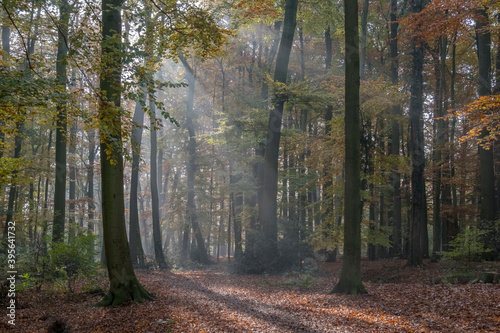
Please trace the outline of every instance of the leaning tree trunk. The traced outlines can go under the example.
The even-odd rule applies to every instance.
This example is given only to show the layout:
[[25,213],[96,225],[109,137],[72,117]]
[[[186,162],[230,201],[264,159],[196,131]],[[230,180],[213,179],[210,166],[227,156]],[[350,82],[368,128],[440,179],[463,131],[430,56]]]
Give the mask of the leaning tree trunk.
[[121,30],[121,8],[124,0],[102,0],[102,67],[105,72],[101,75],[100,86],[101,95],[99,107],[101,161],[102,203],[103,232],[107,266],[110,283],[110,288],[106,296],[97,304],[101,306],[117,305],[130,300],[136,302],[153,298],[142,286],[137,279],[132,264],[126,231],[124,211],[123,156],[121,130],[122,123],[120,107],[122,55]]
[[346,47],[345,56],[345,176],[344,215],[345,219],[344,228],[344,252],[342,269],[340,278],[332,293],[361,294],[367,293],[362,283],[361,270],[361,200],[360,189],[361,185],[360,176],[360,97],[359,93],[360,81],[358,14],[358,5],[357,0],[344,0],[345,18],[345,43]]
[[54,195],[54,210],[53,231],[52,240],[55,242],[62,242],[64,238],[64,234],[66,195],[66,143],[67,121],[67,102],[65,97],[66,91],[67,72],[66,68],[68,48],[67,46],[68,34],[68,27],[70,15],[70,8],[67,0],[61,0],[59,7],[60,14],[60,18],[58,26],[58,46],[56,66],[56,71],[58,90],[63,99],[56,102],[57,116],[57,123],[55,148],[56,152],[55,160],[56,164],[55,186]]
[[[279,150],[283,110],[286,97],[281,93],[277,92],[275,95],[275,102],[269,116],[267,137],[265,154],[264,158],[263,189],[263,194],[262,203],[259,207],[259,218],[262,228],[263,246],[261,250],[265,262],[272,266],[278,252],[277,203],[278,169]],[[287,76],[289,60],[294,37],[298,0],[286,0],[284,26],[276,62],[276,66],[274,80],[275,84],[285,84]]]

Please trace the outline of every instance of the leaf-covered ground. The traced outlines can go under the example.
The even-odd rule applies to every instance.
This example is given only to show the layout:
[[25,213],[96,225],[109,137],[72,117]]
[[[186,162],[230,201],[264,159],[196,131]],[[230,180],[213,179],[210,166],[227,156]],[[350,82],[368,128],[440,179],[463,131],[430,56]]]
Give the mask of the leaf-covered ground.
[[[82,287],[74,294],[59,292],[47,287],[40,292],[28,291],[20,293],[15,330],[6,324],[6,315],[0,326],[0,331],[39,332],[105,332],[500,332],[500,285],[484,284],[451,285],[441,282],[444,267],[436,264],[428,264],[422,268],[405,268],[402,261],[363,263],[363,272],[369,295],[359,296],[333,295],[327,294],[335,285],[341,267],[340,263],[324,264],[316,274],[294,273],[277,275],[239,275],[229,274],[218,265],[206,270],[185,272],[137,271],[140,280],[146,288],[157,295],[156,301],[110,308],[98,308],[92,307],[102,296],[84,292]],[[105,279],[101,285],[105,289]]]

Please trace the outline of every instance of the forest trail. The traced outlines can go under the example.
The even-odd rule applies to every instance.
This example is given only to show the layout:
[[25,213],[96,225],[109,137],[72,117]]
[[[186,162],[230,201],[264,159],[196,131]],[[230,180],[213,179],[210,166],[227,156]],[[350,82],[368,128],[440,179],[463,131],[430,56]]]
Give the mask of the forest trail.
[[[395,282],[381,284],[372,282],[364,283],[370,295],[359,296],[333,295],[328,294],[335,284],[340,270],[340,263],[326,264],[320,272],[315,274],[293,273],[282,275],[233,275],[215,268],[201,271],[169,272],[138,270],[138,277],[148,290],[156,293],[156,301],[111,308],[96,308],[92,306],[101,296],[81,291],[71,294],[49,290],[38,293],[30,292],[21,293],[20,300],[21,308],[17,310],[16,330],[23,332],[45,332],[57,320],[64,324],[67,332],[312,332],[500,332],[500,287],[491,284],[459,285],[429,284],[434,273],[433,268],[402,268],[402,263],[365,263],[363,273],[371,280],[391,279]],[[7,329],[7,325],[1,325],[0,331],[16,331]],[[101,282],[105,290],[106,279]],[[400,268],[400,275],[393,275]],[[64,332],[60,329],[52,332]]]

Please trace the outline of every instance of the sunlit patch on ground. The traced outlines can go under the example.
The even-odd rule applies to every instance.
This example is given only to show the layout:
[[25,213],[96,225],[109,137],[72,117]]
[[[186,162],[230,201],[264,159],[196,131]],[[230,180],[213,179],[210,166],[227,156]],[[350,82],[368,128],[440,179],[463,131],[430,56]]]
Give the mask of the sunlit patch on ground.
[[[156,293],[157,301],[112,308],[93,308],[101,296],[80,292],[72,294],[44,290],[40,293],[30,292],[22,293],[19,298],[17,329],[23,332],[46,332],[48,326],[58,320],[66,323],[71,332],[313,332],[500,332],[500,288],[496,285],[451,285],[418,283],[427,272],[420,270],[401,274],[413,274],[413,278],[405,282],[381,284],[370,282],[365,283],[370,295],[359,296],[333,295],[327,294],[335,286],[338,263],[325,267],[328,274],[318,274],[314,278],[314,283],[306,288],[288,283],[290,275],[234,275],[212,269],[204,271],[182,272],[137,271],[139,278],[148,290]],[[374,265],[381,269],[391,276],[393,267],[381,267]],[[2,323],[0,331],[7,331],[8,327]],[[101,282],[105,290],[106,279]]]

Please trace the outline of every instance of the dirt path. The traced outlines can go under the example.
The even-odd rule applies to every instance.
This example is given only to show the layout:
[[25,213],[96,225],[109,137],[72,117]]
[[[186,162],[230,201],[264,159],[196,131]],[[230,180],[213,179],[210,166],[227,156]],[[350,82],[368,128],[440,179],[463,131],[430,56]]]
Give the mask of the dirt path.
[[[306,275],[264,276],[232,275],[215,270],[175,273],[152,271],[139,271],[138,276],[147,289],[156,293],[157,301],[112,308],[93,308],[101,296],[82,293],[72,294],[44,291],[37,293],[28,292],[20,296],[20,304],[25,307],[17,310],[16,330],[20,332],[47,332],[47,328],[57,320],[65,325],[67,332],[312,332],[500,332],[500,287],[496,285],[465,285],[457,286],[411,283],[390,283],[386,284],[364,283],[371,295],[363,296],[327,295],[336,282],[335,274],[315,276]],[[11,331],[3,321],[0,331]]]

